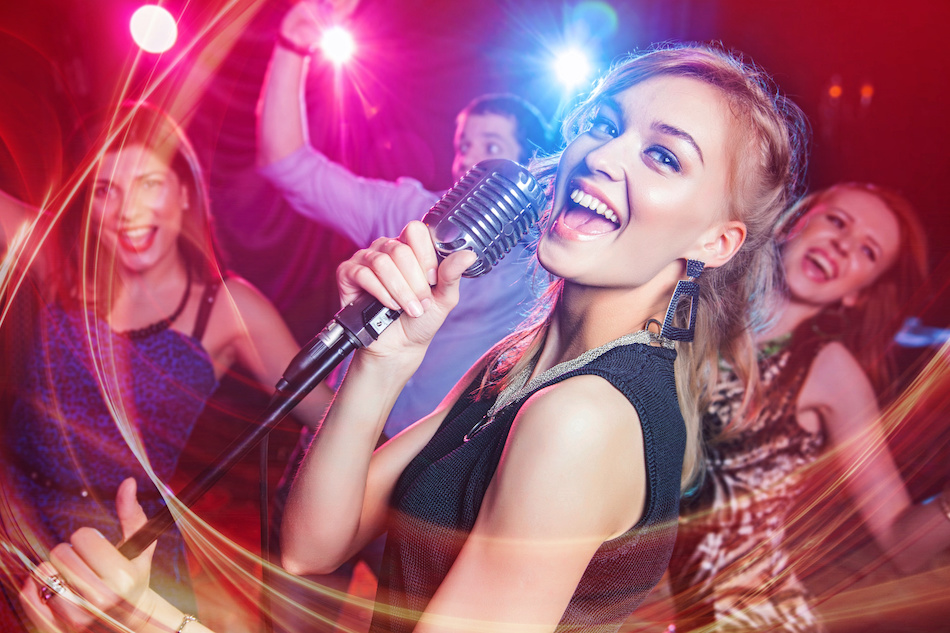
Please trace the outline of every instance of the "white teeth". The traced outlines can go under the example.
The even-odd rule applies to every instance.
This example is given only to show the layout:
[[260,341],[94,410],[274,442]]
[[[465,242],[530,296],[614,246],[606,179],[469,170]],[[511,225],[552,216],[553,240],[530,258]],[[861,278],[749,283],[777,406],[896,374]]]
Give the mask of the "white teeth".
[[576,203],[581,206],[587,207],[599,215],[601,215],[612,222],[619,225],[619,220],[614,211],[609,208],[606,204],[589,194],[578,189],[574,189],[570,195],[571,199]]
[[831,278],[833,271],[831,264],[823,257],[815,253],[810,254],[811,259],[825,275],[827,278]]
[[142,227],[138,228],[129,229],[122,231],[128,238],[133,239],[140,238],[145,236],[149,234],[152,229],[149,227]]

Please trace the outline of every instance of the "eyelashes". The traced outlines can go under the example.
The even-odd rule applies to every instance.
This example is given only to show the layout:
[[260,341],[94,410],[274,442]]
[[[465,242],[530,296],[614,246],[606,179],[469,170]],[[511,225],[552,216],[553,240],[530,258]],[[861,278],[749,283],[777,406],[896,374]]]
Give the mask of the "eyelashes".
[[[609,106],[601,106],[589,114],[583,132],[602,139],[612,139],[621,136],[624,132],[622,125],[618,120],[620,116]],[[643,154],[649,162],[661,168],[670,170],[676,173],[681,173],[683,169],[682,165],[676,153],[668,146],[658,143],[648,145],[643,151]]]
[[681,166],[675,154],[663,146],[653,145],[648,148],[644,153],[659,164],[668,167],[677,173],[681,172]]
[[591,119],[587,127],[587,131],[595,133],[603,134],[612,138],[616,138],[620,133],[619,126],[610,118],[601,114],[595,114]]

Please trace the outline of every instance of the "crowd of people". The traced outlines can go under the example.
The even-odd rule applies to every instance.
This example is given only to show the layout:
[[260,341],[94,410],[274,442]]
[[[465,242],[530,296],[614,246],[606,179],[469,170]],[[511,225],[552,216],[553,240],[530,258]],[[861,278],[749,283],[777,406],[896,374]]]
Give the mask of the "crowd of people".
[[[514,94],[477,96],[456,118],[454,179],[486,158],[506,158],[529,167],[548,195],[539,227],[482,280],[462,279],[474,256],[463,250],[440,260],[421,217],[441,196],[411,179],[369,180],[332,161],[308,141],[304,82],[323,23],[310,3],[300,2],[283,18],[258,108],[258,168],[298,212],[349,238],[359,248],[336,272],[342,306],[365,292],[404,314],[369,347],[359,350],[295,409],[302,435],[274,497],[274,551],[285,571],[269,581],[287,599],[269,606],[274,627],[292,632],[313,624],[300,614],[319,610],[329,631],[337,612],[289,575],[346,592],[356,560],[367,560],[379,581],[370,631],[616,631],[665,580],[677,631],[825,631],[804,575],[821,565],[823,543],[799,512],[829,488],[844,492],[885,558],[908,574],[950,547],[950,490],[915,504],[884,438],[879,416],[896,380],[890,343],[928,272],[927,235],[907,198],[885,187],[851,181],[804,193],[809,126],[802,112],[759,67],[718,45],[665,44],[615,62],[554,135],[536,107]],[[186,543],[174,528],[132,561],[115,548],[170,499],[167,484],[196,421],[228,367],[242,364],[265,389],[274,384],[299,348],[279,312],[263,294],[225,267],[213,234],[205,175],[185,134],[167,114],[145,102],[130,102],[84,122],[71,144],[64,192],[39,209],[0,192],[0,242],[5,254],[0,300],[7,397],[3,471],[3,544],[46,560],[2,579],[2,630],[74,631],[103,626],[139,632],[206,630],[191,587]]]

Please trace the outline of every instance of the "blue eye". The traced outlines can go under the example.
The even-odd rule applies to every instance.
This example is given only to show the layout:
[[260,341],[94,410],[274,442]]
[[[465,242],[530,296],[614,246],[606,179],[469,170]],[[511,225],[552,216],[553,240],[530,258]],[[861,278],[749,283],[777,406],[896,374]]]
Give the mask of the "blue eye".
[[653,160],[661,165],[666,166],[677,172],[681,172],[681,166],[675,155],[670,151],[664,147],[660,146],[652,146],[646,149],[645,154]]
[[829,222],[834,226],[838,228],[844,228],[844,220],[838,216],[834,214],[829,214],[827,217]]
[[590,131],[597,133],[604,134],[612,138],[616,138],[619,134],[618,126],[608,117],[601,115],[597,115],[591,120]]
[[868,259],[872,262],[876,262],[878,258],[876,253],[871,247],[867,246],[863,246],[862,251]]

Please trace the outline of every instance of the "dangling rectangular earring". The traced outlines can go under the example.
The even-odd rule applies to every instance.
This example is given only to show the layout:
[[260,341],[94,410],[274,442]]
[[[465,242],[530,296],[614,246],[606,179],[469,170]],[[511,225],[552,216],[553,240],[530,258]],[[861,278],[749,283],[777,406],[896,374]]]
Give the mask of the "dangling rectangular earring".
[[[697,280],[703,272],[705,265],[702,261],[687,259],[686,275],[688,279],[678,281],[675,288],[660,332],[661,336],[674,341],[690,342],[694,340],[696,318],[700,288]],[[681,302],[688,298],[690,302],[689,318],[687,328],[681,328],[673,325],[674,317]]]

